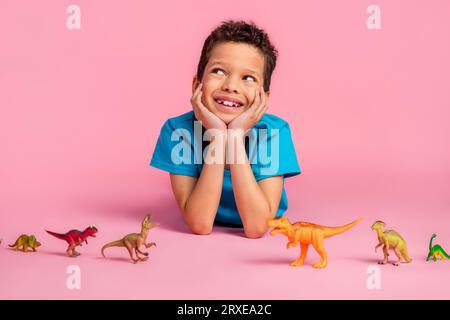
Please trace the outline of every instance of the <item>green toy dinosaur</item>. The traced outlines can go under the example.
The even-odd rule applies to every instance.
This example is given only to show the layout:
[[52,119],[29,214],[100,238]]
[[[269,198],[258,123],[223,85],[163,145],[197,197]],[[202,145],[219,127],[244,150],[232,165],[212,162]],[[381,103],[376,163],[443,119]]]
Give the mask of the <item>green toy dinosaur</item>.
[[14,248],[16,249],[14,250],[19,250],[20,247],[22,247],[23,252],[28,252],[28,247],[30,247],[35,253],[37,247],[41,246],[41,243],[37,241],[36,237],[33,235],[27,236],[29,235],[23,234],[22,234],[16,241],[13,245],[9,245],[9,247]]
[[438,236],[436,234],[432,234],[429,244],[429,253],[427,258],[426,261],[429,261],[431,257],[432,259],[433,257],[433,261],[437,261],[437,257],[440,257],[441,260],[448,259],[450,259],[450,257],[439,244],[433,245],[432,243],[434,238]]

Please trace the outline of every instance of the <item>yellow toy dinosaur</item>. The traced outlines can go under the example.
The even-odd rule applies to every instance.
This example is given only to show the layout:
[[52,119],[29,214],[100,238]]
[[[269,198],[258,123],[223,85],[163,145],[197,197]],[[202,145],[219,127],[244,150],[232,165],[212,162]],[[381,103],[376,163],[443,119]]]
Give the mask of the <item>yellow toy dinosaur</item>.
[[380,229],[386,225],[383,221],[377,221],[372,225],[371,229],[377,232],[379,242],[375,248],[375,252],[377,252],[378,247],[383,246],[384,260],[377,262],[380,264],[384,264],[388,263],[389,251],[391,249],[393,249],[395,253],[398,258],[399,259],[392,264],[398,267],[403,258],[409,264],[412,260],[408,255],[406,243],[404,239],[394,230],[389,230],[383,231]]
[[37,241],[36,237],[33,235],[27,236],[29,235],[24,234],[20,235],[13,245],[9,245],[9,247],[13,248],[18,251],[21,246],[22,248],[23,253],[24,252],[28,252],[28,250],[29,246],[35,253],[37,247],[41,246],[41,243]]
[[351,223],[344,226],[336,227],[328,227],[306,222],[298,222],[291,224],[287,218],[283,217],[281,218],[273,219],[268,221],[268,226],[273,228],[269,235],[274,235],[280,233],[288,237],[289,241],[286,246],[288,250],[291,246],[296,247],[298,242],[300,244],[301,254],[297,260],[290,263],[291,266],[299,266],[303,265],[307,254],[308,248],[311,243],[322,259],[313,265],[314,268],[325,268],[327,265],[327,253],[324,247],[323,242],[324,239],[347,231],[361,221],[363,219],[358,219]]

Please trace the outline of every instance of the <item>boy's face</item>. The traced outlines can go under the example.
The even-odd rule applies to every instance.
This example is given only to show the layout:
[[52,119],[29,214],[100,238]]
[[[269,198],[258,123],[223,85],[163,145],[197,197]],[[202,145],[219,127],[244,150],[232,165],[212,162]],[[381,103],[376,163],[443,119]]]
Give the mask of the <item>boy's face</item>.
[[[264,57],[258,48],[248,44],[231,42],[226,42],[215,45],[212,50],[201,81],[203,84],[202,93],[202,101],[206,108],[207,108],[227,124],[246,110],[251,106],[255,98],[257,90],[264,84]],[[199,83],[198,79],[194,78],[193,87],[193,92]],[[266,92],[267,98],[270,93]]]

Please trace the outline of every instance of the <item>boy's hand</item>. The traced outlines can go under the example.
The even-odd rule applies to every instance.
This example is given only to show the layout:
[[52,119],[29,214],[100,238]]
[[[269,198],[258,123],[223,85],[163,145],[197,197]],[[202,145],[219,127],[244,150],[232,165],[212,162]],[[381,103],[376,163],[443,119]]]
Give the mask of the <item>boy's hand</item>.
[[250,129],[254,127],[258,121],[262,118],[268,107],[267,98],[262,86],[256,93],[255,98],[252,105],[244,112],[240,115],[231,121],[228,125],[228,129],[241,129],[245,133]]
[[202,83],[200,83],[194,92],[191,98],[191,102],[194,112],[196,119],[202,122],[203,127],[207,129],[217,129],[226,131],[227,127],[225,123],[218,117],[204,106],[201,100],[202,94],[201,87],[202,89]]

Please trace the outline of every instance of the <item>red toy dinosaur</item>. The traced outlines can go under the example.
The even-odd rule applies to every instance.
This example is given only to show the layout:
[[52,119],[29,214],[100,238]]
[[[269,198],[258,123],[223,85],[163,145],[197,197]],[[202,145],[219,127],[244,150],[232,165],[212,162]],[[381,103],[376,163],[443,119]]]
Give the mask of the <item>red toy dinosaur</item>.
[[82,243],[85,242],[88,244],[87,239],[89,236],[94,237],[98,230],[95,226],[96,225],[92,225],[88,227],[83,231],[75,230],[71,230],[64,234],[61,234],[45,230],[46,232],[55,237],[62,240],[65,240],[69,245],[66,251],[69,257],[76,257],[81,254],[75,251],[76,246],[82,246]]

